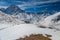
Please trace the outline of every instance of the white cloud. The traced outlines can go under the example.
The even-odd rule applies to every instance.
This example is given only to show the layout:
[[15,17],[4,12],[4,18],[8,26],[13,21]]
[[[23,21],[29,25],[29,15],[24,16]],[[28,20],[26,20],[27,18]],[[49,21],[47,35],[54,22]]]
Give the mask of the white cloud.
[[7,8],[7,6],[0,6],[0,8]]

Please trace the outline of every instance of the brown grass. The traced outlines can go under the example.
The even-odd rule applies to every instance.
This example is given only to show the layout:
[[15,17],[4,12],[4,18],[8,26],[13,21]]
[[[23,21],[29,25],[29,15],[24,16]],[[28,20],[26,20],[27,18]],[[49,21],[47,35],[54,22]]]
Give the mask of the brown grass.
[[31,34],[33,35],[27,36],[24,38],[20,38],[15,40],[52,40],[48,37],[53,37],[51,35],[47,35],[46,33],[46,37],[41,34],[37,34],[35,35]]

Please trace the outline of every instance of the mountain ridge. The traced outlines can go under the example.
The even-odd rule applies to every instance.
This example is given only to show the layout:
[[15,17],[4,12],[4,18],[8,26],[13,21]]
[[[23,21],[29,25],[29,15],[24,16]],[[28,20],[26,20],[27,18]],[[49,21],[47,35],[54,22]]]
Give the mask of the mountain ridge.
[[1,8],[0,11],[1,11],[7,14],[12,14],[10,15],[14,14],[23,13],[26,11],[19,8],[21,7],[16,6],[18,5],[13,4],[11,5],[4,10],[4,8]]
[[11,24],[15,24],[24,23],[24,21],[20,21],[22,20],[16,18],[12,15],[9,15],[4,13],[0,11],[0,23],[1,23],[5,24],[3,23]]

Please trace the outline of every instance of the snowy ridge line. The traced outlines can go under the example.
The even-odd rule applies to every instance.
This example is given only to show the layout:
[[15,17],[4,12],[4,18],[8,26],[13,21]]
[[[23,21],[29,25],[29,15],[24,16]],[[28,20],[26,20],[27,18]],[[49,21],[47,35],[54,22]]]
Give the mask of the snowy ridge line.
[[19,23],[24,23],[24,21],[20,21],[22,20],[16,18],[11,15],[6,14],[0,11],[0,23],[5,24],[3,23],[10,24],[19,24],[17,23],[21,24]]
[[56,13],[45,18],[44,21],[40,22],[41,25],[47,27],[51,27],[56,29],[56,28],[60,29],[59,25],[60,27],[60,12],[59,12],[57,13]]
[[60,25],[60,12],[56,13],[52,15],[46,14],[48,15],[41,14],[43,15],[38,15],[37,13],[33,14],[21,13],[20,13],[16,15],[15,14],[13,15],[9,15],[2,12],[0,12],[0,23],[5,24],[3,23],[15,25],[30,23],[31,24],[35,24],[39,26],[43,26],[48,28],[49,27],[55,28],[54,27],[56,28],[54,29],[60,29],[59,27]]

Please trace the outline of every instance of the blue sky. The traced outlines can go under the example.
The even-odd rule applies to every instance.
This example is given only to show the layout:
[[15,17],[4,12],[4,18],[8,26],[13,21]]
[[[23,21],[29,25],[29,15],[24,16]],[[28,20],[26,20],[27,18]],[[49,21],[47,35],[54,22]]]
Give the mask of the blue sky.
[[[21,9],[29,11],[33,11],[31,12],[36,11],[40,11],[41,7],[43,10],[45,6],[46,10],[48,7],[46,9],[46,5],[41,5],[44,4],[53,3],[58,1],[59,3],[60,0],[0,0],[0,8],[4,7],[5,8],[6,8],[11,5],[13,4],[18,5]],[[55,5],[54,3],[53,5]],[[59,5],[58,4],[58,6],[59,6]]]

